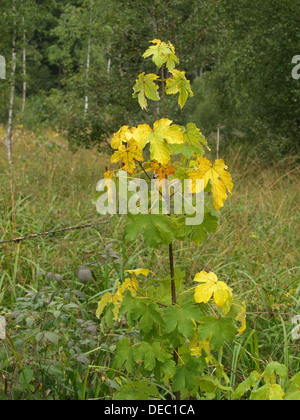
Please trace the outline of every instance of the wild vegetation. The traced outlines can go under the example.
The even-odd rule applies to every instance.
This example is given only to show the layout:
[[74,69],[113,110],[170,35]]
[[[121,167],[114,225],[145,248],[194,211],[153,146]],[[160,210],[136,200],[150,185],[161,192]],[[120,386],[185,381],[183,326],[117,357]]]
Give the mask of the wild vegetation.
[[[2,16],[0,54],[7,57],[7,80],[0,80],[0,249],[0,400],[67,400],[121,400],[126,399],[155,400],[300,400],[299,313],[299,106],[299,82],[291,77],[298,36],[299,15],[296,2],[283,5],[281,1],[251,2],[225,0],[155,2],[143,0],[138,9],[135,2],[72,0],[64,1],[4,0]],[[102,192],[95,193],[97,182],[104,177],[107,186],[121,168],[132,178],[139,177],[148,182],[154,178],[207,179],[205,217],[199,230],[184,226],[181,216],[165,215],[153,222],[133,215],[98,215],[95,206]],[[207,176],[219,164],[217,175]]]
[[[63,399],[112,397],[124,379],[106,370],[90,370],[87,377],[88,366],[112,366],[116,338],[126,336],[126,330],[122,324],[113,332],[101,332],[96,314],[97,305],[102,295],[124,281],[124,270],[148,266],[158,276],[166,277],[168,273],[168,249],[151,250],[139,239],[133,247],[124,245],[124,217],[115,217],[102,226],[11,244],[1,245],[1,315],[9,314],[8,331],[15,350],[7,341],[1,341],[1,398]],[[235,191],[222,212],[221,224],[208,242],[199,247],[189,243],[175,245],[176,267],[192,275],[186,280],[192,285],[192,277],[199,269],[213,271],[230,285],[241,300],[247,302],[247,329],[241,337],[235,339],[230,351],[218,354],[232,386],[239,384],[254,370],[262,373],[270,361],[275,361],[288,367],[289,379],[299,371],[299,343],[290,335],[296,326],[291,321],[299,312],[299,239],[296,232],[299,227],[299,172],[294,166],[276,167],[265,167],[250,159],[246,160],[238,153],[226,156],[235,184]],[[108,161],[108,157],[95,154],[93,150],[74,152],[69,151],[66,141],[54,132],[48,131],[38,137],[30,132],[19,129],[15,135],[15,150],[16,162],[12,173],[5,159],[1,161],[1,223],[2,239],[98,221],[92,199],[95,192],[95,179],[100,178]],[[84,265],[92,271],[92,278],[86,283],[81,283],[78,274],[79,267]],[[160,397],[164,398],[166,392],[159,387]],[[29,385],[23,378],[24,370]]]

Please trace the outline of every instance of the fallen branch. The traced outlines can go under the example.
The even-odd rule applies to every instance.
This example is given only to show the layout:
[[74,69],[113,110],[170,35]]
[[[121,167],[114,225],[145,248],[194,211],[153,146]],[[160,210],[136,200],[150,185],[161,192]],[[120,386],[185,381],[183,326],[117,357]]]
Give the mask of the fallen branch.
[[108,223],[111,219],[112,218],[110,218],[106,220],[101,222],[96,222],[84,225],[82,225],[71,227],[63,228],[46,232],[33,234],[13,239],[10,240],[0,241],[0,245],[2,244],[15,243],[19,243],[23,241],[40,237],[47,236],[59,233],[66,232],[73,230],[77,230],[96,226]]

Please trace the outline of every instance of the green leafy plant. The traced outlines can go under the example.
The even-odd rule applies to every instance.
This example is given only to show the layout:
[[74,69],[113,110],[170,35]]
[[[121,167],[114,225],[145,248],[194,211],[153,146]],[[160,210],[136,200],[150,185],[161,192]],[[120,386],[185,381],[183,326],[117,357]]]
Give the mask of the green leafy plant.
[[250,400],[300,400],[300,373],[298,373],[288,380],[288,370],[286,366],[277,362],[271,362],[266,367],[261,375],[257,371],[253,371],[246,380],[239,384],[233,395],[234,398],[239,399],[241,398],[250,391]]
[[[153,180],[203,180],[205,191],[205,211],[203,223],[199,225],[185,224],[186,214],[172,214],[171,210],[166,214],[152,214],[150,207],[147,215],[141,212],[126,216],[125,238],[127,242],[134,241],[142,234],[147,246],[160,249],[162,245],[168,246],[170,273],[166,278],[157,278],[150,269],[125,270],[127,277],[114,291],[105,293],[98,305],[97,314],[103,325],[107,324],[113,329],[117,323],[125,323],[126,334],[117,341],[113,369],[117,372],[123,372],[124,383],[114,397],[126,397],[126,390],[138,384],[151,399],[156,396],[153,386],[166,388],[170,397],[178,399],[207,393],[210,398],[214,395],[209,385],[229,393],[228,379],[217,355],[226,344],[232,343],[237,334],[242,334],[246,327],[245,304],[233,297],[232,289],[212,272],[200,271],[194,278],[195,283],[190,284],[186,281],[187,275],[175,266],[173,242],[190,240],[199,246],[218,226],[218,213],[233,188],[232,179],[223,160],[219,159],[213,163],[203,156],[205,148],[209,149],[205,138],[198,127],[192,123],[183,128],[166,117],[165,95],[179,94],[178,103],[180,107],[184,106],[189,96],[193,95],[190,84],[184,73],[175,68],[179,61],[173,44],[154,40],[143,58],[150,57],[159,69],[160,75],[143,73],[138,77],[133,94],[143,109],[147,109],[148,100],[159,101],[162,97],[161,118],[151,127],[147,124],[141,124],[136,127],[123,126],[113,137],[111,145],[115,151],[111,159],[112,163],[122,163],[122,168],[132,180],[143,176],[150,184]],[[119,169],[113,171],[107,170],[104,177],[108,180],[114,180]],[[207,375],[211,368],[216,369],[217,378]],[[146,160],[148,144],[150,148],[150,160]],[[174,202],[174,193],[171,197],[170,209]],[[110,183],[107,182],[108,196],[110,196]],[[160,190],[159,201],[163,201],[163,194]],[[147,394],[147,387],[151,385],[152,392]]]

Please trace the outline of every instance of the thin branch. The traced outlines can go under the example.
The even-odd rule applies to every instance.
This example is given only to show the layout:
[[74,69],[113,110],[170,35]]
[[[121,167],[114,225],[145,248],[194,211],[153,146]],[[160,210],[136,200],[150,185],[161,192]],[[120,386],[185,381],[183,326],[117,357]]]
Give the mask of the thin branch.
[[28,240],[36,238],[50,235],[69,231],[73,230],[77,230],[96,226],[108,223],[111,219],[112,217],[107,220],[100,222],[96,222],[84,225],[75,226],[73,227],[69,227],[51,231],[40,233],[33,234],[17,238],[10,240],[0,241],[0,245],[2,244],[15,243],[19,243],[25,240]]

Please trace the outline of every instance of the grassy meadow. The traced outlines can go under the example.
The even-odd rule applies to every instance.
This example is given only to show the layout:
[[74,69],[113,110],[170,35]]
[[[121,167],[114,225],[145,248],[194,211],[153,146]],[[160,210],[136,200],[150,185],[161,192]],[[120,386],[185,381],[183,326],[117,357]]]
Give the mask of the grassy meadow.
[[[153,251],[140,240],[133,246],[124,244],[122,217],[116,216],[103,225],[12,243],[0,245],[0,315],[8,314],[8,341],[0,341],[0,399],[19,398],[44,399],[105,398],[109,393],[106,378],[96,370],[93,375],[86,366],[108,366],[114,349],[113,334],[103,334],[98,327],[99,323],[95,316],[98,301],[105,291],[112,289],[122,280],[124,270],[145,266],[159,275],[168,275],[167,249]],[[299,224],[300,220],[299,203],[300,185],[299,168],[287,160],[284,164],[265,167],[245,157],[241,149],[223,158],[233,176],[234,193],[225,205],[219,230],[201,247],[179,242],[175,246],[175,265],[187,273],[187,281],[191,283],[195,273],[205,269],[216,272],[247,305],[247,329],[242,336],[235,340],[233,351],[219,355],[231,384],[239,383],[254,369],[262,370],[272,360],[286,364],[291,376],[299,371],[300,358],[299,342],[292,338],[292,318],[299,313]],[[8,164],[3,140],[0,144],[0,241],[42,232],[102,221],[92,202],[97,182],[101,179],[110,156],[91,150],[70,151],[63,137],[52,131],[34,134],[19,128],[14,135],[14,164],[11,170]],[[84,265],[91,269],[93,276],[89,282],[83,284],[78,277],[78,268]],[[0,129],[0,139],[4,138],[4,128]]]

